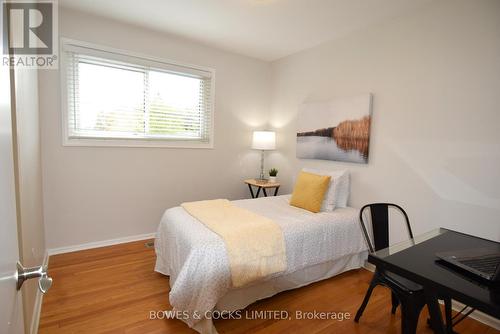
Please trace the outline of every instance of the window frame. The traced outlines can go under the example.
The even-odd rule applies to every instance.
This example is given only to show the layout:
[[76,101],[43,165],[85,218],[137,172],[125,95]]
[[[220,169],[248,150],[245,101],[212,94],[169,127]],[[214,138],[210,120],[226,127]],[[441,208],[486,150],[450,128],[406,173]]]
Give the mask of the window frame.
[[[119,49],[62,37],[60,41],[60,85],[61,107],[62,115],[61,119],[62,125],[62,146],[112,147],[147,147],[170,148],[197,148],[214,149],[215,109],[215,70],[211,68],[188,64]],[[200,71],[210,73],[211,88],[210,93],[210,114],[209,141],[205,142],[194,140],[183,140],[155,138],[108,138],[70,138],[68,121],[69,115],[67,73],[67,58],[64,51],[67,45],[91,49],[95,50],[95,56],[103,58],[103,53],[110,53],[114,55],[118,58],[130,63],[152,62],[164,65],[167,69],[170,67],[183,67],[194,71]]]

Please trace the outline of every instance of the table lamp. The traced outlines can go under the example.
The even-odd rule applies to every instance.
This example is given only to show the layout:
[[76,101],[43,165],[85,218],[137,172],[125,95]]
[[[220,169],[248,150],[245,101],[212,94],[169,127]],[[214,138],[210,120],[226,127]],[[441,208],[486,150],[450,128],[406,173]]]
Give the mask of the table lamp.
[[253,134],[252,148],[255,149],[261,150],[261,166],[260,179],[261,181],[265,180],[264,171],[264,151],[269,150],[274,150],[276,145],[276,137],[274,131],[254,131]]

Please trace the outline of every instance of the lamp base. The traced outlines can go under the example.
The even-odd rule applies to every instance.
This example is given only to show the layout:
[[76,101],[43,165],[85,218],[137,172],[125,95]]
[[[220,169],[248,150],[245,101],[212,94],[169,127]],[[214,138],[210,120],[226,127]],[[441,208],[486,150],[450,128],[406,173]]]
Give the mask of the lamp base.
[[260,166],[261,170],[260,173],[259,180],[265,180],[264,167],[264,150],[261,150],[261,157]]

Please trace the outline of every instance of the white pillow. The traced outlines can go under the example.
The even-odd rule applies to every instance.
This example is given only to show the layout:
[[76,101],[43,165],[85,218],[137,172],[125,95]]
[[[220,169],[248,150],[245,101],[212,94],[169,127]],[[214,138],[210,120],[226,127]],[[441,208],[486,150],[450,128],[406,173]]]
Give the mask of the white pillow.
[[320,175],[331,176],[332,179],[327,190],[321,207],[321,211],[332,211],[336,208],[341,208],[346,207],[349,195],[349,172],[346,170],[329,171],[310,168],[303,168],[302,171]]

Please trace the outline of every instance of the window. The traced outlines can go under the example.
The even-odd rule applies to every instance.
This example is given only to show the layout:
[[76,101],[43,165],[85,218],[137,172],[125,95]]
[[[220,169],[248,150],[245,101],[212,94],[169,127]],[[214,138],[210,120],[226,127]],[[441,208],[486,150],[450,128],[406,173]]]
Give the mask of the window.
[[206,147],[212,147],[213,127],[213,71],[191,66],[185,66],[123,53],[73,42],[63,41],[63,101],[66,105],[64,116],[65,145],[145,146]]

